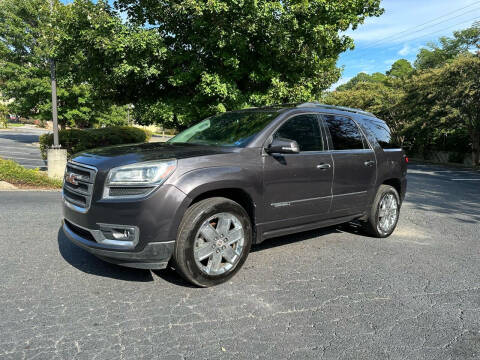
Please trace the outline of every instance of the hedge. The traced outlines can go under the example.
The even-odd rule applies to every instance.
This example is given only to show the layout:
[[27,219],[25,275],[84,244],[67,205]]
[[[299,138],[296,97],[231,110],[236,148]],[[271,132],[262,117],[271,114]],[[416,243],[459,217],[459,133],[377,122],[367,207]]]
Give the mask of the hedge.
[[5,181],[17,186],[31,188],[61,188],[62,184],[62,180],[53,179],[49,178],[45,172],[40,171],[37,169],[27,169],[12,160],[7,160],[0,157],[0,181]]
[[[149,131],[133,127],[105,127],[107,128],[89,129],[68,129],[59,131],[59,141],[62,147],[67,150],[69,158],[73,154],[86,150],[101,147],[124,144],[140,143],[147,142],[153,134]],[[40,149],[43,160],[47,158],[47,151],[53,144],[53,133],[40,135]]]

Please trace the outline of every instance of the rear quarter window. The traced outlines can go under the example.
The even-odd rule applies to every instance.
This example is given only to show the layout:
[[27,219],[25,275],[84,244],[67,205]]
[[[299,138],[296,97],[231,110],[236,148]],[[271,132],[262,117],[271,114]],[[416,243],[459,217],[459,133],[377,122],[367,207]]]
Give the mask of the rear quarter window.
[[401,147],[395,140],[391,133],[391,131],[385,123],[381,121],[377,121],[369,119],[361,119],[360,121],[362,126],[376,139],[380,146],[384,149],[388,149],[401,148]]

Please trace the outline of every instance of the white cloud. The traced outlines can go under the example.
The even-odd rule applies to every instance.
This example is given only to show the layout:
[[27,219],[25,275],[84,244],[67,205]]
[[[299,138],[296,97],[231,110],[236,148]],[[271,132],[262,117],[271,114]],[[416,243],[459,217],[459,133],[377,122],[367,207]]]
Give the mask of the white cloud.
[[404,44],[402,48],[398,51],[398,55],[405,57],[407,56],[416,54],[422,46],[411,46],[411,45],[407,43],[405,44]]
[[410,53],[411,49],[409,45],[408,44],[404,44],[401,50],[398,51],[398,54],[402,56],[406,56]]
[[398,60],[396,59],[388,59],[384,61],[384,64],[390,66],[396,61]]
[[346,83],[352,79],[352,77],[342,77],[334,84],[328,89],[328,91],[332,91],[336,90],[336,88]]

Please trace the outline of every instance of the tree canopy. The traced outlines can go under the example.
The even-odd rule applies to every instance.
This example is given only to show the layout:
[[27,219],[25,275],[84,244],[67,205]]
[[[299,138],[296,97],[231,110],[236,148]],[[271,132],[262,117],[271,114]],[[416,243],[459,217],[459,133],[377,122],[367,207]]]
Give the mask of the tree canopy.
[[322,0],[305,1],[227,0],[196,1],[184,0],[173,2],[134,0],[117,0],[116,5],[128,14],[130,20],[137,25],[147,25],[160,34],[167,49],[164,70],[159,76],[151,78],[151,96],[142,97],[136,107],[137,116],[143,121],[148,122],[153,120],[185,126],[214,113],[256,105],[265,105],[273,103],[311,100],[317,97],[340,77],[340,69],[336,67],[337,56],[342,52],[353,47],[353,39],[339,33],[351,27],[356,28],[367,16],[380,16],[379,0],[333,0],[326,2]]
[[[49,59],[53,57],[56,61],[58,92],[58,118],[61,125],[84,127],[109,123],[108,115],[116,100],[111,91],[99,86],[105,79],[98,65],[101,61],[105,64],[102,70],[110,69],[111,60],[90,59],[95,56],[85,45],[87,39],[94,45],[105,47],[105,37],[113,41],[115,35],[125,27],[103,2],[95,4],[85,0],[79,0],[71,5],[64,5],[56,0],[53,11],[50,10],[49,2],[45,0],[5,0],[0,3],[0,92],[5,99],[15,99],[9,106],[11,112],[26,117],[32,117],[42,120],[51,119],[51,91]],[[111,33],[102,38],[98,36],[102,31]],[[98,81],[90,81],[95,77]],[[80,39],[86,40],[81,44]]]
[[480,49],[480,23],[476,22],[471,28],[456,32],[452,38],[441,38],[438,45],[431,45],[430,49],[420,49],[414,68],[405,58],[395,62],[385,75],[377,73],[372,75],[360,73],[345,84],[338,87],[336,91],[326,94],[323,99],[326,103],[361,108],[370,112],[387,121],[397,139],[413,154],[425,155],[435,150],[446,150],[452,152],[456,161],[463,161],[464,153],[471,151],[474,164],[479,164],[480,150],[480,52],[475,49]]
[[48,0],[3,0],[0,4],[0,83],[0,90],[4,97],[16,99],[11,109],[19,115],[50,119],[50,90],[48,58],[54,56],[57,65],[59,120],[64,125],[91,126],[113,106],[135,105],[134,117],[140,124],[158,123],[177,128],[185,127],[215,113],[251,106],[283,102],[313,100],[338,80],[341,70],[335,66],[339,54],[354,47],[352,39],[341,33],[350,28],[355,28],[368,17],[381,15],[380,0],[314,0],[308,1],[220,0],[198,1],[182,0],[173,2],[134,0],[118,0],[115,6],[128,14],[128,22],[123,21],[118,12],[105,1],[77,0],[67,5],[56,0],[53,12],[49,9]]

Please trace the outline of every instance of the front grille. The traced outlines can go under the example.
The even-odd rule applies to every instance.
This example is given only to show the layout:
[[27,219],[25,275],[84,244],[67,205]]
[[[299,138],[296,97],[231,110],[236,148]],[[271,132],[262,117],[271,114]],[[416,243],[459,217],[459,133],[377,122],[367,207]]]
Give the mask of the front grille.
[[72,162],[67,162],[63,188],[63,197],[67,204],[70,204],[74,206],[73,208],[82,212],[88,211],[91,203],[93,192],[94,183],[97,171],[94,167]]

